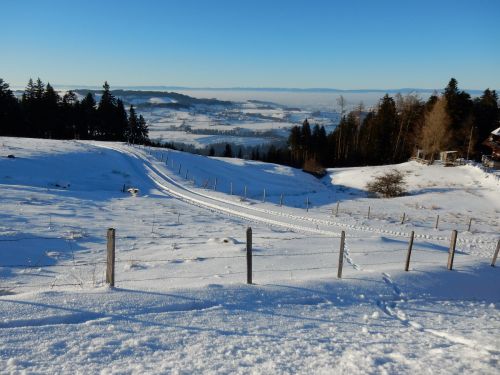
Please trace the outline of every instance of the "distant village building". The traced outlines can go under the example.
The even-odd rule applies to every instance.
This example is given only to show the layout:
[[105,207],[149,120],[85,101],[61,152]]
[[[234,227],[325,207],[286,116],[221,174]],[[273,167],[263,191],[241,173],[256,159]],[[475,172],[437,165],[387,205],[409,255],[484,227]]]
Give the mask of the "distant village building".
[[490,133],[489,137],[482,144],[491,151],[491,155],[483,155],[482,160],[483,165],[490,168],[500,169],[500,127]]

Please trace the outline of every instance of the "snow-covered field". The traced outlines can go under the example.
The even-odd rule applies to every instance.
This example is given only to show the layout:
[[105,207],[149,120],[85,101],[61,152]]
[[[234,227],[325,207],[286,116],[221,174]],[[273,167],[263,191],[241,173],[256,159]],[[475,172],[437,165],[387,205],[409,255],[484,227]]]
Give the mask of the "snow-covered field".
[[138,110],[148,122],[151,139],[180,144],[189,144],[199,148],[218,143],[229,143],[246,146],[257,146],[287,140],[291,126],[300,125],[307,117],[312,125],[316,124],[325,126],[328,131],[332,131],[339,120],[339,116],[334,107],[325,112],[290,108],[280,104],[246,101],[244,102],[235,102],[228,106],[212,105],[194,105],[188,109],[176,109],[151,106],[147,107],[139,107]]
[[[0,373],[394,373],[498,373],[500,354],[500,272],[489,264],[500,235],[500,178],[471,165],[453,168],[423,166],[413,162],[383,167],[333,169],[321,180],[289,167],[236,159],[210,158],[173,151],[144,149],[116,143],[0,138]],[[401,169],[407,177],[408,195],[395,199],[370,199],[363,188],[371,177],[391,168]],[[106,229],[117,228],[116,289],[104,286]],[[253,285],[246,285],[245,232],[248,225],[253,228]],[[451,229],[459,231],[453,272],[446,269]],[[336,279],[341,230],[347,232],[343,279]],[[416,231],[409,273],[403,271],[410,231]],[[122,192],[123,186],[139,188],[137,197]],[[439,229],[434,227],[439,214]]]

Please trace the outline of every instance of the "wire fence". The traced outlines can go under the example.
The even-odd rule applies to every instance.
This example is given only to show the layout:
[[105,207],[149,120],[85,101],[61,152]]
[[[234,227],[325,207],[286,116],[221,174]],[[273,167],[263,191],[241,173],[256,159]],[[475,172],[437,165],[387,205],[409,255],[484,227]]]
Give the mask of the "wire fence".
[[[311,197],[300,194],[287,196],[284,192],[271,194],[272,189],[256,189],[249,185],[235,181],[231,181],[227,178],[222,181],[216,177],[208,175],[199,176],[195,178],[187,173],[186,167],[182,168],[182,163],[175,161],[168,151],[165,152],[144,148],[149,155],[158,161],[164,163],[167,168],[171,168],[172,172],[188,182],[194,187],[210,191],[219,190],[231,196],[239,196],[243,200],[253,201],[254,206],[263,203],[273,203],[280,207],[284,206],[297,209],[304,209],[306,213],[310,210],[323,215],[324,224],[334,224],[335,220],[350,218],[355,219],[358,223],[362,220],[374,220],[383,221],[388,224],[417,225],[421,228],[448,229],[462,228],[470,232],[471,230],[479,232],[479,225],[485,224],[494,227],[499,225],[479,217],[461,213],[445,212],[435,205],[427,208],[416,206],[414,211],[409,207],[408,212],[390,213],[378,211],[367,203],[357,204],[350,201],[338,200],[336,206],[329,208],[324,208],[320,205],[315,204]],[[496,180],[500,181],[500,175],[495,174],[490,171],[479,166],[473,165]],[[289,203],[286,199],[291,199],[293,203]],[[429,211],[433,214],[424,213]],[[299,203],[301,198],[303,202]]]
[[[285,251],[260,250],[255,252],[250,252],[250,257],[255,261],[252,268],[248,269],[248,243],[247,241],[247,254],[185,256],[172,256],[156,258],[138,257],[133,252],[124,252],[118,247],[117,255],[113,262],[113,275],[116,271],[116,285],[172,280],[202,280],[218,278],[230,278],[232,282],[244,282],[244,275],[265,275],[265,279],[274,278],[283,278],[282,273],[289,273],[291,277],[335,277],[335,272],[341,264],[338,259],[339,251],[342,251],[345,267],[352,268],[352,272],[379,271],[399,265],[403,268],[408,249],[401,246],[369,249],[352,249],[348,237],[343,249],[338,249],[338,243],[333,242],[330,248],[313,249],[309,251],[301,251],[297,248]],[[94,258],[99,257],[100,259],[83,259],[75,258],[61,261],[20,263],[0,264],[0,275],[6,271],[14,272],[0,281],[0,294],[11,293],[28,289],[64,288],[69,287],[81,288],[102,286],[106,284],[109,261],[105,256],[111,247],[94,249]],[[448,252],[438,248],[428,248],[429,244],[411,243],[412,251],[411,270],[424,267],[446,267],[449,259],[452,243]],[[456,267],[471,265],[471,258],[461,257],[468,254],[456,249],[453,243],[453,251],[455,258],[452,262]],[[36,237],[17,238],[17,240],[35,239],[50,240],[62,238]],[[500,246],[499,239],[492,263],[494,265]],[[178,264],[190,263],[189,267],[178,268]],[[138,238],[137,236],[122,236],[121,239]]]

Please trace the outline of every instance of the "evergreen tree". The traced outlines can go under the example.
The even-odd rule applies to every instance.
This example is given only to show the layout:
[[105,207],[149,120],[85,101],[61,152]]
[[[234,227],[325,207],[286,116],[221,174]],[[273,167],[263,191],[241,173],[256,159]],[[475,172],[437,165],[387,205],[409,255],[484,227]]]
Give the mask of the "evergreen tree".
[[372,119],[371,117],[370,141],[368,145],[370,164],[385,164],[393,161],[393,149],[391,146],[395,140],[399,121],[394,100],[387,93],[380,101],[376,112]]
[[80,118],[80,110],[78,98],[74,92],[70,90],[63,97],[61,102],[61,106],[62,114],[61,112],[62,119],[66,133],[66,138],[81,139],[86,139],[87,137],[86,130]]
[[33,101],[35,97],[35,86],[32,78],[30,78],[28,83],[22,96],[22,103],[25,104],[26,104]]
[[37,100],[42,100],[44,96],[45,92],[45,86],[44,84],[38,76],[35,86],[34,84],[34,99]]
[[[44,137],[49,138],[63,139],[64,138],[70,138],[71,134],[65,130],[61,121],[59,103],[60,105],[60,98],[51,85],[48,82],[46,87],[43,91],[41,102],[41,127],[44,133]],[[40,80],[38,78],[35,98],[37,98],[38,87]]]
[[110,87],[106,80],[103,86],[103,92],[98,106],[97,113],[99,124],[96,134],[98,138],[106,140],[113,140],[114,130],[117,126],[116,125],[117,121],[116,116],[117,118],[117,102],[115,98],[110,91]]
[[[476,150],[481,151],[482,149],[481,143],[489,136],[489,134],[499,126],[500,116],[500,111],[498,103],[498,95],[495,90],[486,89],[481,96],[474,101],[474,110],[475,124],[476,128],[472,130],[473,140]],[[480,157],[479,153],[476,157]]]
[[144,143],[149,141],[149,131],[148,126],[143,116],[139,114],[138,125],[139,142]]
[[99,138],[99,122],[97,118],[97,112],[95,99],[91,93],[88,93],[85,97],[81,102],[79,108],[79,122],[80,120],[79,128],[81,129],[80,133],[80,137],[84,139],[95,139]]
[[303,159],[307,159],[312,148],[312,137],[310,125],[307,119],[307,117],[302,124],[301,135],[301,145],[303,155],[302,156]]
[[292,164],[294,165],[301,164],[300,159],[301,161],[301,130],[299,126],[294,126],[290,129],[290,133],[288,139],[288,145],[291,151],[292,159]]
[[446,99],[448,116],[450,116],[450,131],[452,136],[449,145],[450,148],[460,151],[464,154],[468,145],[468,135],[470,131],[470,127],[473,120],[473,104],[469,94],[458,89],[458,81],[452,77],[444,91],[444,98]]
[[26,124],[26,136],[35,137],[47,137],[44,120],[45,116],[43,106],[43,98],[45,90],[42,82],[39,77],[35,85],[30,77],[28,84],[22,97],[22,108]]
[[127,140],[127,142],[134,144],[138,143],[139,137],[138,118],[135,109],[133,105],[131,105],[129,110],[128,125],[127,131],[125,135]]
[[224,151],[222,156],[232,158],[233,156],[233,154],[232,149],[230,144],[226,143]]
[[21,109],[18,101],[9,87],[9,85],[0,78],[0,135],[5,136],[15,136],[22,135],[23,131],[23,123]]
[[112,129],[111,139],[118,141],[126,141],[126,134],[128,127],[128,120],[126,111],[122,100],[118,98],[115,113],[115,117]]

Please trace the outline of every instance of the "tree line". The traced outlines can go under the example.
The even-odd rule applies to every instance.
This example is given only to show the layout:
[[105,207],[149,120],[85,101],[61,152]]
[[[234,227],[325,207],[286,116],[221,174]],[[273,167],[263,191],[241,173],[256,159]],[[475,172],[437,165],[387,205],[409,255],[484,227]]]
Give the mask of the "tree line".
[[[341,120],[334,131],[328,134],[323,126],[311,125],[307,119],[302,124],[291,128],[286,147],[274,145],[240,148],[235,153],[229,144],[222,148],[221,156],[246,158],[298,167],[313,173],[320,173],[324,167],[390,164],[406,161],[420,148],[429,160],[434,158],[440,150],[457,150],[461,156],[479,159],[483,150],[481,144],[492,130],[499,126],[500,114],[498,96],[495,90],[486,89],[479,97],[472,99],[468,93],[458,88],[458,82],[453,77],[442,93],[434,93],[425,102],[415,94],[390,96],[386,94],[373,109],[366,110],[362,102],[346,114],[344,110],[346,104],[342,95],[339,99]],[[162,144],[148,140],[148,127],[142,115],[137,116],[135,108],[131,105],[127,114],[123,102],[111,93],[109,85],[105,82],[100,100],[96,103],[93,93],[87,93],[80,102],[75,92],[69,91],[61,98],[49,83],[45,84],[39,79],[35,82],[30,80],[20,99],[16,98],[6,82],[0,79],[0,135],[62,139],[90,139],[114,141],[123,141],[175,148],[174,144]],[[213,145],[210,149],[193,151],[201,154],[216,155]]]
[[362,102],[346,115],[344,111],[345,101],[340,97],[341,117],[340,122],[333,132],[327,134],[323,126],[311,126],[307,118],[302,125],[291,128],[286,149],[277,149],[271,146],[266,154],[251,155],[259,160],[284,164],[303,168],[311,172],[317,172],[324,167],[391,164],[406,161],[420,148],[428,159],[434,159],[439,151],[452,150],[457,151],[461,157],[480,159],[483,149],[481,145],[491,131],[499,127],[500,115],[498,96],[495,90],[486,89],[479,97],[472,99],[468,93],[459,89],[457,80],[452,78],[442,94],[435,93],[425,102],[415,94],[389,96],[387,93],[372,110],[366,111]]
[[123,101],[113,95],[107,82],[103,86],[103,91],[98,104],[95,99],[93,94],[89,93],[80,101],[74,91],[68,91],[61,97],[49,83],[45,84],[38,78],[35,82],[30,79],[20,99],[15,96],[7,83],[0,78],[0,136],[9,136],[58,139],[88,139],[112,141],[127,141],[133,143],[144,143],[148,141],[148,127],[142,115],[137,115],[135,108],[131,105],[127,114]]
[[[327,133],[323,126],[316,125],[312,126],[307,119],[299,126],[291,127],[286,147],[275,144],[243,147],[229,144],[212,145],[202,149],[191,148],[190,152],[211,156],[236,157],[287,165],[300,168],[312,173],[321,175],[325,167],[335,167],[388,164],[404,162],[416,154],[416,150],[421,149],[428,159],[436,158],[438,151],[451,150],[458,151],[462,157],[467,157],[479,160],[484,150],[481,145],[491,131],[500,126],[500,110],[496,90],[485,89],[480,97],[472,99],[468,93],[459,89],[457,81],[452,78],[442,94],[436,92],[425,101],[415,94],[389,96],[385,95],[373,109],[366,110],[361,102],[352,111],[344,113],[345,101],[341,96],[339,102],[341,119],[334,131]],[[171,144],[166,147],[175,148],[181,147]]]

